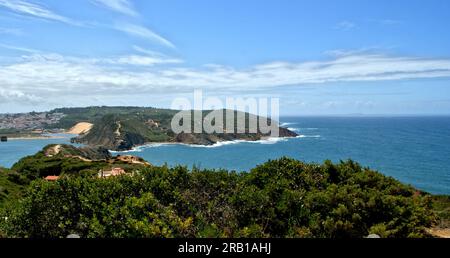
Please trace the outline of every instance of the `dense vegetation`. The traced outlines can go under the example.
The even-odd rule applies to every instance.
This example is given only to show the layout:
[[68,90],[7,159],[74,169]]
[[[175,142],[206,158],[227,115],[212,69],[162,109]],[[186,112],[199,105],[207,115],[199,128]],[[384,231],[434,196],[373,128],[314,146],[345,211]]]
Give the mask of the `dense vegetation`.
[[29,181],[19,175],[18,173],[5,168],[0,168],[0,209],[7,203],[13,200],[19,199],[25,191],[25,187],[29,184]]
[[[425,228],[430,227],[436,218],[433,212],[432,196],[422,193],[391,178],[365,168],[351,161],[334,164],[328,161],[323,164],[307,164],[287,158],[266,162],[248,172],[238,173],[221,170],[202,170],[196,169],[145,166],[134,167],[132,174],[106,179],[100,179],[89,176],[78,176],[74,173],[55,182],[48,182],[39,179],[32,181],[22,199],[9,202],[0,214],[0,224],[0,234],[9,237],[64,237],[73,233],[86,237],[330,237],[334,238],[363,237],[373,232],[383,237],[427,237]],[[76,166],[72,172],[80,170]]]

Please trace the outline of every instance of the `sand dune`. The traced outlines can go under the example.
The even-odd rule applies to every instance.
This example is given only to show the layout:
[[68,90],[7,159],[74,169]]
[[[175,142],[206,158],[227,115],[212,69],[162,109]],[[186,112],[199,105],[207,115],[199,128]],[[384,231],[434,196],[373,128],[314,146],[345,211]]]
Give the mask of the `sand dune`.
[[72,134],[81,134],[89,132],[90,130],[93,126],[93,124],[86,122],[80,122],[70,129],[67,133]]

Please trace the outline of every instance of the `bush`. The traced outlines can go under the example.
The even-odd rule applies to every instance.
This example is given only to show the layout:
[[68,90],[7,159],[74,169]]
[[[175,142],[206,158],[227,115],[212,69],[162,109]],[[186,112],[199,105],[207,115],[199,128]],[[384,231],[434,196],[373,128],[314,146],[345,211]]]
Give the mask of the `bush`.
[[[335,164],[328,161],[323,164],[306,164],[293,159],[283,158],[265,163],[246,173],[211,170],[188,169],[184,167],[145,167],[129,176],[123,176],[107,179],[97,179],[89,177],[67,177],[56,182],[34,181],[29,188],[24,199],[16,202],[3,212],[2,217],[8,217],[7,221],[0,221],[0,230],[3,235],[14,237],[64,237],[74,232],[84,237],[279,237],[360,238],[372,233],[385,237],[426,237],[424,229],[434,221],[430,196],[420,194],[413,188],[402,184],[395,180],[365,168],[352,161]],[[87,169],[82,165],[78,169]]]

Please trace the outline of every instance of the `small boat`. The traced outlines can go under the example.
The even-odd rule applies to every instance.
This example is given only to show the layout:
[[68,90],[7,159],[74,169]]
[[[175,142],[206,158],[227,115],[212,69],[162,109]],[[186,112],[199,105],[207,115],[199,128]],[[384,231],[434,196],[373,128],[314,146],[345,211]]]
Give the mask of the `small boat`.
[[0,139],[1,142],[7,142],[8,140],[7,136],[1,136]]

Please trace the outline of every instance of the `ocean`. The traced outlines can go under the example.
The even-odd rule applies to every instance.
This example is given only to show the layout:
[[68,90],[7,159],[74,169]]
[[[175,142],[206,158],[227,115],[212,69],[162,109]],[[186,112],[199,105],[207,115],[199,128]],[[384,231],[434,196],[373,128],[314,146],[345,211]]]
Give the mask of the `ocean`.
[[[221,168],[239,171],[246,171],[270,159],[274,159],[284,156],[295,158],[307,162],[322,162],[327,159],[337,162],[341,160],[352,159],[367,167],[377,170],[386,175],[394,177],[404,183],[410,184],[422,190],[436,194],[450,194],[450,117],[440,117],[285,117],[281,119],[282,125],[296,131],[300,136],[296,138],[286,139],[270,139],[265,141],[251,142],[230,142],[217,144],[213,146],[194,146],[174,144],[167,145],[161,144],[156,144],[140,147],[132,151],[113,154],[127,154],[140,156],[155,165],[167,164],[171,166],[179,165],[194,166],[201,168]],[[61,139],[31,140],[16,140],[5,143],[0,143],[0,166],[9,167],[22,157],[36,152],[46,145],[52,143],[70,143],[68,138]]]

